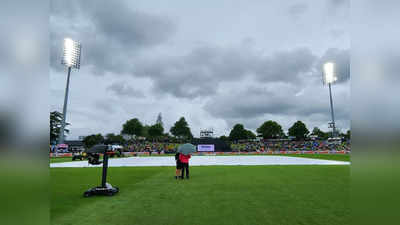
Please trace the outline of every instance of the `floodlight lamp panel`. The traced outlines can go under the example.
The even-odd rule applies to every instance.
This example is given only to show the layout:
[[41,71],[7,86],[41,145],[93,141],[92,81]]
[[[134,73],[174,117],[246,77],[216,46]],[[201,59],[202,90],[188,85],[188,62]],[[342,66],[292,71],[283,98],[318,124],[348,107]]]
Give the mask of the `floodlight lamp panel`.
[[328,62],[323,65],[323,80],[325,84],[329,84],[334,83],[337,79],[336,75],[335,74],[335,67],[334,63],[330,62]]
[[68,67],[79,69],[80,67],[80,61],[81,47],[80,43],[69,38],[65,38],[64,41],[64,51],[63,55],[62,64],[66,65]]

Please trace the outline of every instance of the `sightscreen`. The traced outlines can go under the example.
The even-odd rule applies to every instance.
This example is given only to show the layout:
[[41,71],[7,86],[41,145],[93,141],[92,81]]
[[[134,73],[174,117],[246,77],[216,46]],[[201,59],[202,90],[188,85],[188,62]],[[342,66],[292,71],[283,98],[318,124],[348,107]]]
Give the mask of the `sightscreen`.
[[214,148],[215,149],[213,144],[206,144],[208,145],[203,144],[199,144],[197,147],[198,152],[214,152]]

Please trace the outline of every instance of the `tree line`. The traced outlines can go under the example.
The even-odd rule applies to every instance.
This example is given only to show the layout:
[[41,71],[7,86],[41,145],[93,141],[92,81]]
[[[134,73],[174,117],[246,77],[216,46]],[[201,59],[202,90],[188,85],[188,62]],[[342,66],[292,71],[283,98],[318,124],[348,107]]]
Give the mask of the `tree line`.
[[[257,137],[261,137],[265,139],[288,138],[286,137],[291,136],[298,140],[302,140],[306,139],[310,135],[314,135],[320,139],[325,140],[331,136],[331,132],[324,132],[317,127],[314,127],[311,133],[306,126],[302,121],[296,121],[288,130],[287,136],[283,130],[281,125],[275,121],[270,120],[265,122],[260,126],[256,129]],[[224,140],[235,141],[249,139],[254,139],[256,136],[252,131],[245,129],[242,124],[236,124],[230,132],[229,137],[221,136],[220,138]],[[343,138],[350,139],[350,129],[345,133],[338,134]]]
[[95,134],[87,136],[83,139],[83,141],[86,147],[90,147],[94,145],[99,143],[112,144],[121,144],[125,143],[124,135],[128,136],[131,140],[139,137],[143,137],[147,140],[158,141],[168,139],[185,140],[189,140],[193,138],[193,136],[189,126],[185,118],[182,117],[170,128],[169,133],[164,131],[164,129],[160,113],[154,125],[143,125],[141,121],[137,118],[135,118],[128,120],[122,125],[122,129],[119,135],[111,134],[113,133],[107,134],[105,138],[100,134]]
[[[147,140],[157,141],[169,139],[170,140],[180,141],[191,140],[193,136],[189,125],[184,117],[179,118],[170,129],[169,132],[165,132],[164,126],[162,121],[161,112],[157,118],[156,123],[152,125],[145,125],[137,118],[133,118],[126,121],[122,126],[120,134],[109,133],[104,136],[101,134],[94,134],[84,137],[83,142],[87,148],[99,143],[112,144],[123,144],[126,142],[124,136],[128,136],[131,139],[135,139],[139,137],[143,137]],[[268,120],[256,129],[257,135],[250,130],[245,128],[243,124],[235,124],[231,130],[228,136],[220,136],[219,138],[226,142],[242,140],[254,139],[257,137],[261,137],[264,139],[286,138],[291,136],[298,140],[303,140],[310,135],[314,135],[323,140],[330,137],[331,132],[324,132],[315,126],[311,133],[302,121],[295,122],[288,130],[287,135],[286,135],[281,126],[277,121]],[[50,143],[56,143],[57,141],[60,130],[62,118],[62,114],[56,111],[50,113]],[[339,135],[350,140],[350,129],[346,132]],[[69,129],[66,129],[66,133],[68,133]]]

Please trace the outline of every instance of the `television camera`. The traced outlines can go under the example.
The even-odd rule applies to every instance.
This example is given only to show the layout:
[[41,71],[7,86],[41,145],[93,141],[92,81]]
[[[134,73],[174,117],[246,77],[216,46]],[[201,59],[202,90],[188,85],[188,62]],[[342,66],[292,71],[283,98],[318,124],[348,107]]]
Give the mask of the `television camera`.
[[[86,156],[88,159],[88,163],[94,165],[98,165],[103,164],[102,171],[102,179],[101,186],[98,186],[90,189],[84,192],[84,197],[89,197],[95,195],[101,195],[112,196],[119,192],[119,188],[117,187],[113,187],[111,184],[107,183],[107,179],[108,159],[110,154],[114,154],[113,149],[108,145],[98,144],[100,145],[96,145],[89,149],[85,151]],[[100,160],[100,154],[104,155],[103,156],[103,160]]]

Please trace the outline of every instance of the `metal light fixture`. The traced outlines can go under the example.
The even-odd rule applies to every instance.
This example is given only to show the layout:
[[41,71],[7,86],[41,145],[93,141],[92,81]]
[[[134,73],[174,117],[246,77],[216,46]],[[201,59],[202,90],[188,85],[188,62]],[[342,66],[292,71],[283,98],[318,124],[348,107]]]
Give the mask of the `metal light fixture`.
[[335,64],[332,62],[328,62],[323,65],[323,82],[325,86],[327,84],[329,87],[330,101],[331,113],[331,117],[332,121],[329,124],[329,128],[332,128],[332,137],[336,137],[336,128],[334,116],[333,103],[332,97],[331,84],[335,83],[337,81],[337,77],[335,71]]
[[63,109],[63,116],[61,128],[59,135],[59,138],[58,143],[63,145],[64,141],[64,133],[66,121],[66,116],[68,99],[69,85],[71,69],[73,68],[78,69],[80,69],[81,46],[81,44],[80,43],[69,38],[65,38],[64,41],[64,45],[62,62],[61,63],[67,67],[68,71],[66,88]]
[[323,78],[324,84],[328,84],[336,82],[337,78],[335,72],[335,64],[331,62],[326,62],[323,67],[324,73]]
[[65,38],[64,41],[64,48],[62,62],[66,67],[71,68],[79,69],[80,67],[81,43],[80,45],[80,43],[69,38]]

